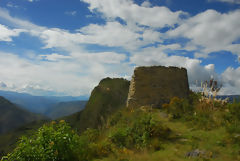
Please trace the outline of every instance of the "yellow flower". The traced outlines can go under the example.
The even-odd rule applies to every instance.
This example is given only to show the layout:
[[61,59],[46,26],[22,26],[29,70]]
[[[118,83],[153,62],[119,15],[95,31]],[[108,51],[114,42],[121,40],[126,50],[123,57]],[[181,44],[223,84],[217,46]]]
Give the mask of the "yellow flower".
[[56,124],[56,121],[52,121],[51,123],[52,125]]
[[50,141],[50,146],[53,146],[54,144],[53,140],[51,143]]
[[61,123],[65,123],[65,120],[60,120],[59,122]]

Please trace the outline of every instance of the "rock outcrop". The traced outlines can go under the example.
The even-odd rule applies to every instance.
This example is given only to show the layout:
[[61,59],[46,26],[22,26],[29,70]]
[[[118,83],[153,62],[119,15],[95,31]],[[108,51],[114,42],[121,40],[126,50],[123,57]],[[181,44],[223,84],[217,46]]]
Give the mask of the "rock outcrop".
[[134,70],[134,74],[130,83],[130,85],[127,102],[127,107],[135,107],[148,106],[160,108],[162,104],[169,102],[172,97],[187,98],[189,93],[189,87],[187,74],[187,70],[184,68],[171,67],[155,66],[149,67],[138,67]]
[[65,120],[74,128],[76,128],[81,132],[88,128],[97,128],[104,124],[108,117],[113,113],[121,108],[126,106],[127,97],[128,97],[129,86],[130,82],[127,80],[120,78],[106,78],[102,80],[101,80],[98,86],[96,86],[92,92],[88,102],[87,103],[84,110],[81,111],[72,115],[62,118]]

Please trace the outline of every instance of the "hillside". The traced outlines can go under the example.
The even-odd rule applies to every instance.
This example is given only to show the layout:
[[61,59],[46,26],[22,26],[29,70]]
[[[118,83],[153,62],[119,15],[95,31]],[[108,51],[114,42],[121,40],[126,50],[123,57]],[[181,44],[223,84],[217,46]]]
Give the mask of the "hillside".
[[54,96],[34,96],[29,94],[23,93],[14,92],[8,91],[4,91],[0,90],[0,96],[2,96],[9,100],[15,104],[16,104],[27,110],[35,113],[39,113],[43,114],[48,110],[57,104],[61,102],[76,101],[82,100],[86,100],[89,98],[87,97],[80,97],[62,96],[58,96],[60,97]]
[[85,105],[86,105],[87,101],[72,101],[68,102],[61,102],[55,105],[44,113],[44,114],[52,119],[57,119],[57,118],[66,116],[70,115],[74,113],[76,113],[84,109]]
[[[57,157],[59,160],[74,161],[79,161],[83,160],[90,161],[171,161],[236,161],[240,159],[239,150],[240,146],[239,141],[239,135],[236,135],[239,130],[239,126],[229,129],[229,127],[235,124],[231,123],[225,124],[224,122],[230,117],[233,122],[239,121],[239,111],[236,113],[240,106],[240,104],[229,104],[226,106],[218,106],[218,109],[204,112],[199,107],[202,103],[198,102],[198,95],[192,95],[187,104],[184,99],[173,98],[170,103],[165,105],[164,109],[138,108],[134,110],[126,108],[116,110],[114,114],[110,115],[100,129],[88,129],[79,135],[62,120],[58,122],[54,122],[46,124],[31,137],[23,138],[17,149],[10,155],[9,161],[13,160],[12,158],[20,157],[25,159],[37,156],[48,156],[52,160]],[[47,146],[48,151],[42,151],[42,146],[37,140],[43,140],[45,146]],[[179,108],[178,112],[181,112],[178,118],[174,118],[176,111],[170,109]],[[24,151],[24,149],[29,149],[33,148],[35,151],[28,150]],[[229,113],[224,112],[228,109]]]
[[9,101],[3,97],[0,96],[0,134],[4,133],[19,127],[27,123],[37,120],[45,119],[47,118],[40,115],[34,114],[23,109],[22,109]]
[[229,102],[233,103],[235,101],[239,102],[240,100],[240,95],[221,95],[217,96],[217,98],[224,99],[228,98],[229,100]]
[[92,128],[96,128],[100,126],[105,122],[109,115],[110,115],[120,108],[125,106],[127,98],[129,87],[129,81],[128,81],[124,79],[116,78],[110,79],[112,78],[106,78],[102,80],[101,80],[98,86],[94,88],[84,110],[75,114],[65,117],[63,119],[70,123],[71,126],[79,130],[80,132],[90,127]]
[[37,129],[43,125],[45,123],[49,122],[49,120],[39,120],[35,121],[25,124],[24,125],[9,132],[2,134],[0,134],[0,158],[4,155],[5,155],[13,150],[16,146],[16,144],[23,135],[25,136],[29,136],[35,133]]
[[[124,107],[126,103],[129,86],[129,81],[123,79],[115,78],[117,79],[106,78],[101,81],[97,87],[95,87],[91,94],[91,96],[85,107],[85,109],[81,111],[71,115],[57,119],[59,120],[64,119],[71,124],[72,127],[80,132],[89,127],[97,127],[103,124],[105,119],[107,119],[113,113],[122,107]],[[41,126],[48,121],[41,121],[37,122],[34,122],[30,124],[25,125],[20,128],[6,134],[0,136],[0,153],[2,150],[2,154],[5,154],[12,150],[15,146],[16,142],[20,136],[27,134],[28,135],[32,134]],[[0,155],[1,158],[1,152]]]
[[[167,161],[182,161],[186,160],[213,161],[235,161],[240,160],[239,150],[240,148],[240,103],[236,102],[230,103],[225,100],[214,99],[203,94],[189,91],[187,97],[177,97],[173,95],[171,99],[163,104],[161,108],[153,108],[152,104],[142,106],[130,107],[126,107],[127,98],[129,93],[129,81],[117,78],[104,78],[94,89],[91,94],[90,98],[85,107],[82,111],[76,113],[51,122],[38,122],[27,125],[20,128],[11,133],[0,136],[0,151],[5,154],[12,151],[6,159],[10,161],[21,158],[21,160],[50,161],[54,160],[75,161],[144,161],[156,161],[160,160]],[[17,137],[25,135],[16,146]],[[144,96],[151,94],[151,90],[145,90]],[[164,98],[158,97],[155,102],[161,101]],[[168,94],[174,91],[168,87]],[[145,89],[149,84],[144,84]],[[141,98],[137,95],[138,101]],[[139,81],[138,78],[133,81]],[[13,152],[12,149],[17,146]],[[182,86],[180,82],[179,87]]]

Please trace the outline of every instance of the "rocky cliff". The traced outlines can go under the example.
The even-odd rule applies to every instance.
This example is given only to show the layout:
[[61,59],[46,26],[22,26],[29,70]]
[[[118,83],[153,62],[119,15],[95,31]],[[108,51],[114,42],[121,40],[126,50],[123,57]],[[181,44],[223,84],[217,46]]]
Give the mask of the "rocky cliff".
[[92,92],[90,98],[85,107],[85,109],[80,112],[73,114],[62,119],[66,120],[73,127],[78,129],[81,132],[85,130],[87,128],[97,128],[103,124],[104,124],[108,117],[117,110],[121,108],[126,106],[126,104],[129,88],[129,81],[126,80],[121,78],[106,78],[102,80],[101,80],[98,86],[95,87]]
[[171,98],[175,96],[181,98],[187,98],[189,91],[189,86],[188,82],[187,71],[185,68],[170,67],[156,66],[150,67],[138,67],[134,70],[134,74],[130,83],[130,85],[127,102],[127,107],[137,107],[144,106],[161,107],[162,104],[169,102]]

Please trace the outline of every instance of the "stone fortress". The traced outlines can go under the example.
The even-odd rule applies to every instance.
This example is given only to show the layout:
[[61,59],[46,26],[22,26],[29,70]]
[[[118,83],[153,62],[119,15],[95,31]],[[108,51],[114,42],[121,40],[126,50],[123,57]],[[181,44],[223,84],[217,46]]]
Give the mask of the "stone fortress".
[[127,107],[133,107],[150,106],[156,108],[161,108],[162,104],[169,102],[172,97],[187,98],[189,93],[189,88],[187,72],[186,68],[171,67],[157,66],[152,66],[150,67],[137,67],[134,71],[130,84],[128,96],[127,101]]

